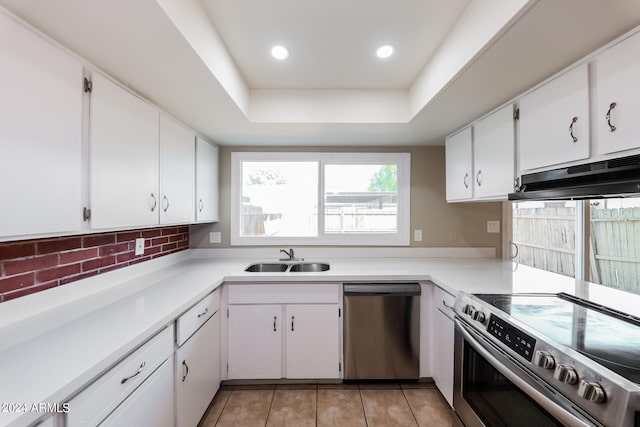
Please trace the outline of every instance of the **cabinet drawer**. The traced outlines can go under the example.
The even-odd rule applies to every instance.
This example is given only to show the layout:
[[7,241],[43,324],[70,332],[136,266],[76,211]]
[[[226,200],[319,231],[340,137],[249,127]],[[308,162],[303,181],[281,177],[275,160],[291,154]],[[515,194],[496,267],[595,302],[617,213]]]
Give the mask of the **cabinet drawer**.
[[95,426],[100,422],[131,393],[159,366],[173,353],[173,329],[170,325],[153,338],[144,344],[91,384],[68,403],[71,409],[67,416],[67,426],[71,427],[80,426]]
[[338,283],[327,283],[323,284],[236,284],[229,286],[228,293],[228,304],[286,304],[295,303],[304,304],[339,303],[340,297],[340,288]]
[[441,312],[451,318],[455,317],[454,316],[453,308],[455,301],[456,297],[452,295],[438,287],[435,287],[434,306],[438,308]]
[[220,308],[220,302],[219,291],[216,290],[203,299],[193,307],[177,319],[177,343],[179,347]]

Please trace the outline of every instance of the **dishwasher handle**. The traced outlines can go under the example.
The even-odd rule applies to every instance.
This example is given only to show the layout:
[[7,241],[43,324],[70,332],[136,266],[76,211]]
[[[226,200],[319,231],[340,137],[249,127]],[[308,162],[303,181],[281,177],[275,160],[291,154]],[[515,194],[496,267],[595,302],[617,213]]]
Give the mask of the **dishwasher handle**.
[[380,296],[384,295],[393,296],[417,296],[421,295],[421,287],[419,283],[408,283],[404,282],[400,283],[364,283],[344,284],[343,291],[345,296]]

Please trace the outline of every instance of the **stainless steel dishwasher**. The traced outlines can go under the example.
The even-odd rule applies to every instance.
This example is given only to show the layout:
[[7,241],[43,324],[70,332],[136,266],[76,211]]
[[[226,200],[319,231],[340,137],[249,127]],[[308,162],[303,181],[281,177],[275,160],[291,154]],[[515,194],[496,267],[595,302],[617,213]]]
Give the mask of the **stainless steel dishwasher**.
[[419,379],[420,323],[420,302],[421,286],[417,283],[344,283],[344,356],[345,370],[344,379],[350,380],[377,379],[392,379],[396,380]]

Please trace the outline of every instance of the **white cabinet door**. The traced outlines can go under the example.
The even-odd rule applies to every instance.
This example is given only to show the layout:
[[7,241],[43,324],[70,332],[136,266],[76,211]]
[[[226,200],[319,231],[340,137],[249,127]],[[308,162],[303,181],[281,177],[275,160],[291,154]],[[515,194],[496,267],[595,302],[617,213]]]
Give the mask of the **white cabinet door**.
[[564,163],[588,158],[590,154],[589,115],[589,86],[587,65],[583,64],[567,72],[521,98],[519,102],[520,115],[519,136],[519,168],[523,171],[557,165]]
[[211,401],[214,397],[220,385],[220,313],[217,312],[191,337],[176,351],[176,395],[177,427],[192,427],[196,426],[204,414]]
[[472,129],[469,127],[454,135],[448,138],[445,143],[446,157],[446,197],[448,201],[469,199],[473,196],[472,187]]
[[603,154],[621,151],[640,147],[640,120],[638,120],[638,111],[640,111],[640,61],[640,32],[605,51],[596,57],[593,70],[596,78],[595,83],[595,91],[592,101],[594,105],[593,111],[595,123],[595,134],[594,143],[596,154]]
[[282,316],[282,305],[230,305],[228,323],[228,379],[277,379],[282,378],[282,334],[281,330]]
[[213,222],[218,221],[218,195],[219,191],[218,174],[218,147],[206,141],[197,136],[196,141],[196,190],[197,194],[196,201],[196,222]]
[[435,345],[434,352],[434,367],[433,378],[438,388],[449,404],[453,407],[454,356],[454,322],[441,311],[436,308],[434,319],[434,325],[433,329]]
[[192,130],[182,125],[166,115],[160,114],[160,163],[159,167],[160,177],[160,224],[194,223],[195,213],[193,207],[193,203],[195,196],[195,135]]
[[0,186],[1,190],[0,237],[76,231],[82,229],[82,149],[81,144],[82,64],[0,12]]
[[515,168],[515,137],[513,113],[513,106],[509,105],[483,119],[475,124],[473,134],[474,182],[474,198],[504,198],[514,190]]
[[97,73],[94,73],[91,101],[91,120],[90,151],[92,228],[134,227],[157,224],[159,220],[160,201],[158,194],[158,127],[159,113],[154,107],[133,95]]
[[107,418],[99,426],[104,427],[143,426],[166,427],[174,427],[174,409],[173,356],[167,360]]
[[305,378],[309,379],[332,378],[340,378],[340,371],[339,367],[340,361],[340,327],[338,305],[286,305],[286,378]]

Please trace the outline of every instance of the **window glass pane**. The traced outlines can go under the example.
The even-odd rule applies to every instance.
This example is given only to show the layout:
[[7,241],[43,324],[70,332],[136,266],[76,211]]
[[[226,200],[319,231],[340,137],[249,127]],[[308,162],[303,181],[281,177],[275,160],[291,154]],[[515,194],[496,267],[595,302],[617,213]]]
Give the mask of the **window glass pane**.
[[398,173],[396,164],[362,164],[352,165],[338,164],[330,164],[325,166],[325,205],[324,218],[325,234],[379,234],[398,233]]
[[590,238],[588,255],[589,259],[589,281],[635,293],[640,295],[640,284],[638,280],[640,273],[640,198],[621,198],[619,199],[603,199],[590,201]]
[[533,202],[517,202],[512,203],[513,211],[513,242],[518,246],[518,254],[516,261],[522,264],[571,277],[575,277],[575,245],[576,223],[576,201],[547,201],[541,202],[535,201]]
[[306,237],[318,235],[318,162],[261,162],[243,161],[242,166],[242,183],[240,236],[262,236]]

